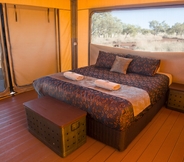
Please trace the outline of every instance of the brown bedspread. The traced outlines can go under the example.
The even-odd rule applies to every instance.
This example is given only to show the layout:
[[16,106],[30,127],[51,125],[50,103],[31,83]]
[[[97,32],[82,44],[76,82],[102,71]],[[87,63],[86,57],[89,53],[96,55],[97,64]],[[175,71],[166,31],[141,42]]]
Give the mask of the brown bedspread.
[[[114,129],[121,130],[125,129],[131,125],[135,118],[134,117],[133,109],[132,105],[128,100],[93,89],[84,86],[76,85],[66,81],[60,80],[51,76],[45,76],[34,81],[33,84],[35,89],[40,96],[44,96],[48,95],[68,103],[76,106],[84,110],[93,118],[101,122],[109,127]],[[168,77],[163,75],[157,74],[153,77],[142,76],[137,74],[127,74],[125,75],[94,67],[93,65],[88,67],[80,68],[73,71],[83,75],[92,77],[111,81],[125,85],[133,86],[145,90],[149,95],[151,100],[151,104],[156,103],[158,99],[160,99],[167,90],[169,81]]]

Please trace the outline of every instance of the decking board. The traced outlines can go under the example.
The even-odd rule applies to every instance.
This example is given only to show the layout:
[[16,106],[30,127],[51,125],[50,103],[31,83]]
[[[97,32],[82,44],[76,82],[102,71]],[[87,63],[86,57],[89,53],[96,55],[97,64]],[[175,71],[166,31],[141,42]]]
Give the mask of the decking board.
[[125,151],[120,152],[111,147],[110,147],[87,136],[87,142],[75,151],[66,157],[62,158],[55,153],[43,143],[29,133],[27,129],[27,125],[25,112],[22,104],[27,101],[37,98],[37,92],[31,91],[29,92],[23,93],[0,101],[0,161],[7,162],[18,162],[22,161],[29,162],[35,161],[46,162],[68,162],[72,161],[77,162],[84,162],[88,161],[93,162],[100,162],[104,161],[109,162],[120,162],[118,161],[127,162],[143,161],[164,162],[184,162],[184,113],[179,112],[168,109],[163,107],[153,119],[138,135],[130,144]]

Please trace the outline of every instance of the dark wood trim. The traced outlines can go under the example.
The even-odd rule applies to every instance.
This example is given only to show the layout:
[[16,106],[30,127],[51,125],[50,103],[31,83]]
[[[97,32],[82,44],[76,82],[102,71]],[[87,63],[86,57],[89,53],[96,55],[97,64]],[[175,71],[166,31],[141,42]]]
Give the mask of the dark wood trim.
[[77,9],[78,5],[77,4],[77,0],[70,0],[71,4],[71,44],[72,60],[72,69],[74,69],[78,67],[78,36],[77,31],[78,33],[77,28],[78,30],[77,26],[78,28],[77,22],[78,18],[77,20],[78,14],[76,13],[78,13]]

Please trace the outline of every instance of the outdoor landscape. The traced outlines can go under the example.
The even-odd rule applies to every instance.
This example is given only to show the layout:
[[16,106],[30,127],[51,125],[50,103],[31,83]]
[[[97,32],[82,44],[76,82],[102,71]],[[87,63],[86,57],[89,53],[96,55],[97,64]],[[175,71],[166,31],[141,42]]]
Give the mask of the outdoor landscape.
[[164,21],[159,22],[158,20],[149,20],[149,28],[145,28],[138,25],[124,23],[118,18],[113,16],[111,12],[102,12],[100,13],[95,13],[92,15],[91,28],[91,43],[95,44],[104,45],[121,48],[126,48],[126,49],[143,51],[164,52],[184,52],[184,22],[177,22],[171,26]]

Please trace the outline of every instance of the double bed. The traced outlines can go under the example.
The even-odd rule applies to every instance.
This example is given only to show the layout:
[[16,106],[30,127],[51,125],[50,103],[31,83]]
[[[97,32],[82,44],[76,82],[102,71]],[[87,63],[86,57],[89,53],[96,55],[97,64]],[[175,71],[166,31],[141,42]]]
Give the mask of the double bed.
[[[72,73],[83,76],[82,80],[74,80],[66,78],[63,72],[42,77],[34,81],[33,85],[39,97],[46,96],[50,96],[75,106],[87,112],[87,134],[93,138],[98,140],[121,151],[123,151],[137,135],[151,120],[163,105],[164,104],[170,80],[167,74],[157,73],[158,68],[160,64],[160,60],[138,57],[140,56],[114,54],[100,51],[96,64],[71,70]],[[100,79],[106,82],[111,82],[120,85],[119,90],[110,90],[95,85],[95,81]],[[117,66],[117,60],[118,58],[118,69]],[[123,68],[119,63],[123,64]]]

